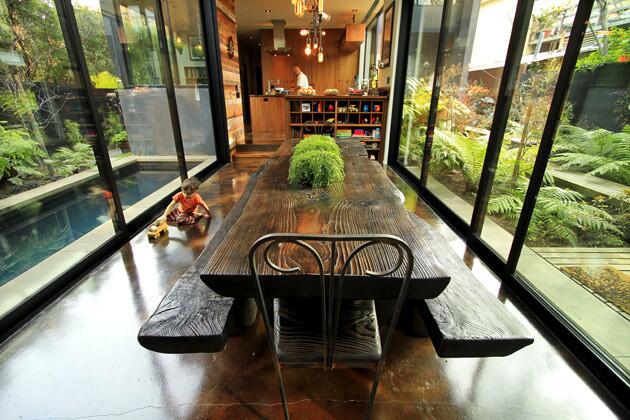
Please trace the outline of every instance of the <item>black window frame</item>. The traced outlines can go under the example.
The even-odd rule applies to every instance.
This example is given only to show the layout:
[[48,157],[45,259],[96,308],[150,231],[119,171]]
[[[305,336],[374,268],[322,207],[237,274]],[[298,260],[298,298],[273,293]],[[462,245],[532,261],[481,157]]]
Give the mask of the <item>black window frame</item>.
[[[53,279],[41,290],[31,296],[0,319],[0,343],[7,338],[77,282],[97,265],[118,250],[134,236],[146,227],[163,209],[170,202],[171,196],[178,190],[173,190],[132,220],[126,221],[118,192],[103,130],[102,118],[97,111],[94,92],[89,73],[71,0],[55,0],[54,4],[58,17],[72,69],[87,100],[87,112],[95,126],[96,140],[93,147],[99,173],[104,183],[113,194],[116,215],[114,219],[115,235],[63,273]],[[209,80],[208,87],[216,160],[198,172],[196,176],[203,182],[231,161],[229,144],[221,59],[216,3],[202,0],[198,0],[206,57],[206,68]],[[188,176],[186,160],[175,99],[172,69],[164,31],[163,0],[154,0],[162,72],[168,99],[179,173],[182,180]]]
[[448,21],[453,0],[444,0],[440,34],[433,78],[434,82],[429,112],[423,159],[419,178],[398,160],[409,48],[414,7],[417,0],[402,0],[402,7],[395,72],[395,83],[392,89],[389,143],[386,162],[389,167],[415,189],[417,193],[466,243],[500,278],[503,286],[510,290],[536,317],[542,321],[610,392],[606,397],[618,405],[630,399],[630,380],[616,363],[593,340],[580,330],[548,300],[517,272],[516,268],[525,240],[551,150],[555,134],[589,20],[594,0],[579,0],[569,39],[543,132],[540,145],[507,261],[492,249],[480,236],[493,183],[493,168],[496,169],[512,97],[511,89],[517,77],[533,6],[535,0],[518,0],[508,50],[498,93],[491,132],[473,213],[470,224],[455,213],[426,187],[433,132],[439,97],[440,78],[442,70],[441,62],[445,52],[445,41]]

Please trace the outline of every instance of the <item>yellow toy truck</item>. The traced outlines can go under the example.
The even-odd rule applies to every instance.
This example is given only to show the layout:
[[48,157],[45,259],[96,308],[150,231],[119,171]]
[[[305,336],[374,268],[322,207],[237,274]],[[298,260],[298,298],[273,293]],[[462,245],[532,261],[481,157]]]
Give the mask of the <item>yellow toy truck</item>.
[[165,218],[160,218],[150,225],[147,231],[147,234],[150,239],[156,239],[160,237],[163,232],[168,232],[168,226],[167,222]]

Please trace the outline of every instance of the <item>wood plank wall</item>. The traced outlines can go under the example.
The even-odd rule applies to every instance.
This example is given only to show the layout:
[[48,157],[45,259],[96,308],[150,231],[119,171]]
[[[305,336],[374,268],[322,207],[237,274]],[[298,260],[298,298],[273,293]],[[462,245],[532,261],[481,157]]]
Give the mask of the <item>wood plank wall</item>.
[[[241,88],[237,34],[237,28],[235,10],[235,0],[216,0],[217,10],[217,16],[220,39],[221,60],[227,116],[230,146],[231,148],[235,147],[237,143],[244,143],[245,137],[242,102],[242,92]],[[230,35],[233,39],[235,51],[233,58],[229,58],[227,52],[227,45]]]
[[324,44],[325,59],[323,63],[318,63],[316,57],[304,55],[306,39],[299,35],[299,29],[285,29],[286,46],[293,50],[293,55],[286,57],[268,55],[267,50],[273,48],[273,35],[272,30],[260,30],[261,46],[262,75],[264,88],[266,90],[267,81],[271,79],[281,80],[282,86],[287,88],[295,85],[296,79],[292,72],[292,68],[297,64],[307,76],[311,85],[321,94],[328,88],[338,88],[341,94],[346,92],[347,87],[354,85],[354,78],[358,71],[359,50],[349,53],[339,52],[339,41],[344,35],[344,29],[325,29]]

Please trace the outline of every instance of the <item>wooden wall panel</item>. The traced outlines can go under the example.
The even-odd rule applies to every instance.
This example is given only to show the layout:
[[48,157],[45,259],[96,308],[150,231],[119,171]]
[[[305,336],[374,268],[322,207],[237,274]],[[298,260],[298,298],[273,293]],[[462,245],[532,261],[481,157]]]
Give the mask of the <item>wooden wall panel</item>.
[[[219,31],[222,71],[224,83],[224,89],[230,145],[231,149],[238,143],[244,143],[245,138],[240,79],[240,74],[237,35],[237,29],[235,11],[234,0],[217,0],[217,18]],[[227,44],[230,36],[232,37],[235,49],[235,53],[233,57],[229,58],[227,52]]]
[[285,29],[286,46],[292,49],[294,55],[286,57],[268,55],[267,50],[273,48],[273,35],[272,30],[260,30],[261,44],[262,77],[265,88],[268,80],[275,79],[281,80],[282,86],[287,88],[295,85],[296,79],[292,72],[293,66],[298,65],[307,76],[311,85],[316,89],[318,93],[322,93],[327,88],[337,88],[342,93],[346,92],[347,87],[354,85],[354,78],[358,71],[359,50],[349,53],[339,51],[339,43],[344,34],[344,29],[327,29],[324,38],[324,46],[325,58],[323,63],[318,63],[316,57],[304,55],[306,38],[299,35],[299,30],[295,29]]

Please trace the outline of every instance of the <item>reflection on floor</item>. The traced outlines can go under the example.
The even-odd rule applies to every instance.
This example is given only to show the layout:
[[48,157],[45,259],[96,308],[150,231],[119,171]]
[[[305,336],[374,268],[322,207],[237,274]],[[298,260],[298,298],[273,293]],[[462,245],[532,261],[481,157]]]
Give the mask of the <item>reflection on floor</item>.
[[[176,419],[246,419],[281,418],[282,414],[275,377],[260,322],[242,336],[231,337],[224,352],[213,354],[165,355],[144,350],[136,341],[136,333],[172,284],[194,260],[214,233],[245,186],[248,176],[263,161],[259,159],[240,159],[203,185],[200,192],[211,205],[213,219],[208,223],[181,229],[171,228],[168,236],[150,244],[143,233],[102,264],[0,347],[0,406],[5,419],[59,418]],[[465,246],[463,242],[421,202],[407,192],[407,205],[437,228],[478,277],[481,287],[487,287],[531,330],[536,340],[534,344],[509,357],[480,359],[441,359],[436,356],[430,340],[397,333],[377,397],[373,419],[448,418],[529,418],[536,417],[602,419],[616,417],[599,386],[576,360],[501,288],[497,280]],[[346,369],[327,373],[313,369],[289,369],[285,373],[291,412],[295,419],[361,418],[371,382],[371,371]]]

